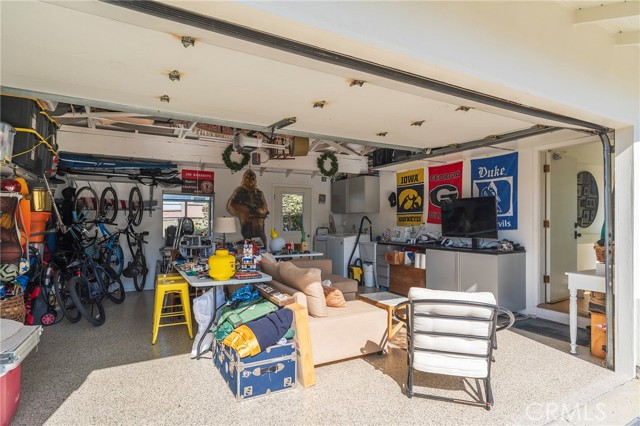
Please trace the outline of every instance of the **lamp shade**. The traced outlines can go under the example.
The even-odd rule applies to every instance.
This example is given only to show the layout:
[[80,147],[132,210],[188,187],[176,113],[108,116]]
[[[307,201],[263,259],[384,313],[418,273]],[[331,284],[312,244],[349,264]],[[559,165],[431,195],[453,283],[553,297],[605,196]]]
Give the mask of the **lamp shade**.
[[236,223],[234,217],[217,217],[213,219],[213,231],[217,233],[236,233]]

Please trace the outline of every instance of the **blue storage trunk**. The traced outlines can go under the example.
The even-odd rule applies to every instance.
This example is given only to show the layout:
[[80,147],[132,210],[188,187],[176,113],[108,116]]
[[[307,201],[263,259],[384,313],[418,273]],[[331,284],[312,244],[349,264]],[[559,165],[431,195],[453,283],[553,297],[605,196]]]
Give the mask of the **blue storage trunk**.
[[295,387],[296,377],[296,355],[293,341],[289,341],[283,345],[275,345],[267,348],[256,356],[240,358],[235,350],[226,346],[214,339],[213,350],[213,362],[220,372],[238,401],[255,398],[290,389]]

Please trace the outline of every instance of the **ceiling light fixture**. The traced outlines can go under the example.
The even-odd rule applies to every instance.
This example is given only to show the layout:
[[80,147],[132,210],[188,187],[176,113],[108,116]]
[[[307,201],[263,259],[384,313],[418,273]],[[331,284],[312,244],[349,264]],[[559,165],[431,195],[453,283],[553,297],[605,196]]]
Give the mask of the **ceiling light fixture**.
[[160,96],[160,101],[163,102],[169,103],[170,101],[170,97],[167,95],[164,95]]
[[411,126],[415,126],[418,127],[422,126],[422,125],[425,121],[426,120],[421,120],[419,121],[415,121],[411,122]]
[[326,105],[326,101],[322,100],[322,101],[315,102],[313,105],[313,108],[321,108],[321,109]]
[[184,47],[187,48],[195,45],[195,38],[190,36],[182,36],[181,41]]
[[362,87],[365,82],[366,81],[360,80],[355,80],[355,79],[351,81],[350,86],[351,87],[355,86]]
[[470,110],[471,108],[472,107],[465,106],[461,106],[459,107],[454,111],[461,111],[466,112]]
[[389,133],[387,132],[380,132],[376,134],[376,136],[383,137],[384,137]]
[[168,75],[168,76],[171,81],[180,81],[180,77],[181,75],[179,71],[177,70],[172,70]]
[[297,118],[295,117],[289,117],[281,120],[269,126],[268,126],[270,130],[274,131],[288,126],[293,124],[297,122]]

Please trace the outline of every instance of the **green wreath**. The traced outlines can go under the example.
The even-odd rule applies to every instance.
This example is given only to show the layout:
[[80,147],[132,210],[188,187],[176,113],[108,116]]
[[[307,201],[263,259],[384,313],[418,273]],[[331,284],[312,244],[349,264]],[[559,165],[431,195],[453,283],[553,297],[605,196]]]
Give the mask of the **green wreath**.
[[[326,152],[317,158],[317,166],[319,170],[324,176],[329,177],[333,177],[337,173],[338,169],[338,161],[334,153],[330,152]],[[328,170],[324,169],[325,160],[329,159],[332,167]]]
[[231,154],[234,150],[233,145],[229,145],[223,153],[222,158],[226,167],[235,172],[239,171],[245,167],[249,163],[250,159],[250,155],[247,153],[242,153],[243,157],[242,162],[236,162],[231,160]]

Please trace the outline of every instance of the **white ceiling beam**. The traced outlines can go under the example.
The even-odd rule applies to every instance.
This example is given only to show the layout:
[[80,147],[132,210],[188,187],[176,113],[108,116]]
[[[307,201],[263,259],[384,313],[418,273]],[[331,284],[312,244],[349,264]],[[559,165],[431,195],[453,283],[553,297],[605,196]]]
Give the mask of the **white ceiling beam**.
[[148,114],[135,113],[123,112],[108,112],[95,112],[91,113],[77,112],[65,113],[65,114],[53,117],[54,119],[61,118],[108,118],[131,117],[148,117]]
[[317,148],[322,142],[322,141],[318,139],[314,139],[309,148],[309,152],[314,152]]
[[359,155],[364,156],[377,149],[377,147],[373,146],[363,146],[361,150],[359,151]]
[[359,156],[359,154],[352,150],[343,146],[340,144],[336,142],[327,140],[323,142],[334,148],[340,153],[352,156]]
[[619,46],[627,45],[631,45],[640,46],[640,31],[631,31],[629,32],[623,32],[616,34],[615,44]]
[[640,2],[636,1],[628,1],[618,3],[601,5],[596,7],[582,8],[575,11],[574,24],[599,23],[607,21],[632,17],[640,16]]

